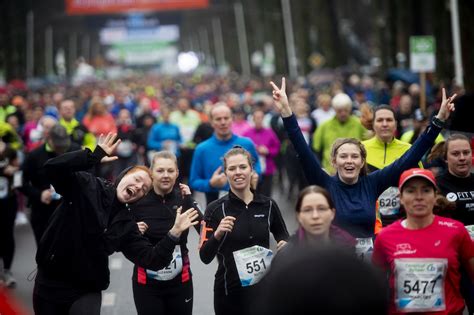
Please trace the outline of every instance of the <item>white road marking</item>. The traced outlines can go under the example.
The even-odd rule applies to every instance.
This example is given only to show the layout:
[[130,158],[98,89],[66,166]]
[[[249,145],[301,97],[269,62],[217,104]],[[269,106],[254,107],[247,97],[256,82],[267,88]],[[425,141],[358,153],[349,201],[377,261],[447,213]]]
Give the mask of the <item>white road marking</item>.
[[116,293],[109,292],[111,293],[103,293],[102,300],[102,307],[105,307],[114,306],[115,304]]
[[122,269],[123,262],[121,258],[111,258],[110,261],[109,266],[111,270],[118,270]]

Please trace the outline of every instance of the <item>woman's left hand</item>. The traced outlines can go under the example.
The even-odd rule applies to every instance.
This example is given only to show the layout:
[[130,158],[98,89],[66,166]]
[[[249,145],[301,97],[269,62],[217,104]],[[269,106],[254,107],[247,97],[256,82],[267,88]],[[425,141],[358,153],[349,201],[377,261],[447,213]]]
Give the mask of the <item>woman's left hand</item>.
[[450,116],[450,112],[452,112],[455,110],[455,106],[453,102],[457,95],[458,94],[455,94],[449,97],[446,96],[446,91],[444,87],[442,90],[442,100],[441,104],[440,109],[436,117],[440,120],[442,121],[446,121],[449,117]]
[[191,195],[191,192],[189,186],[185,184],[179,183],[179,187],[182,195],[184,197],[187,195]]

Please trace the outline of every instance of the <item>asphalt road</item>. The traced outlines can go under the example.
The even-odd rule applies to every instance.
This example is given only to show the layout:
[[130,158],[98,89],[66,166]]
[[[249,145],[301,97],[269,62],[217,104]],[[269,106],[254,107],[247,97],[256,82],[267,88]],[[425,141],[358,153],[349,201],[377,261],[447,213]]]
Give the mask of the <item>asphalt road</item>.
[[[32,302],[32,295],[36,266],[34,262],[36,246],[30,225],[21,225],[16,227],[15,233],[16,237],[16,251],[12,271],[17,281],[17,287],[10,292],[29,313],[33,315]],[[132,293],[131,278],[133,265],[119,252],[110,257],[109,264],[111,275],[111,283],[108,289],[103,292],[101,314],[108,315],[121,315],[136,314]],[[193,229],[189,234],[188,247],[190,251],[191,270],[193,274],[194,296],[194,304],[193,315],[206,315],[213,314],[213,289],[214,276],[217,266],[216,260],[208,265],[203,264],[199,258],[197,249],[198,245],[198,236]],[[290,233],[294,232],[296,225],[293,207],[294,202],[288,200],[286,194],[280,191],[276,191],[273,196],[278,203]],[[204,204],[202,194],[197,194],[196,199],[200,205]],[[274,241],[271,246],[275,247]]]

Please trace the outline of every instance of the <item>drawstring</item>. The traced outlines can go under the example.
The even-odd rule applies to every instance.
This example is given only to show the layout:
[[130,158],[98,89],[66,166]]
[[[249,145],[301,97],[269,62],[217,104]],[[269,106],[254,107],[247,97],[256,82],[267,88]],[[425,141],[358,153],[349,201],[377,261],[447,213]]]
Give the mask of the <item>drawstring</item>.
[[36,279],[38,268],[37,270],[37,266],[35,269],[28,274],[27,279],[30,283],[31,282]]

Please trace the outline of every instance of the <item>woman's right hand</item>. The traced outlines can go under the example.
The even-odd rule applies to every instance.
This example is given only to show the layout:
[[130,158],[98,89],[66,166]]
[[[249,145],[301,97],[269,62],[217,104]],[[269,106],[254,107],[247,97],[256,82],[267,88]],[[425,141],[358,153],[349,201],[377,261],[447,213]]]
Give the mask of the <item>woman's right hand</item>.
[[234,222],[237,218],[230,216],[225,216],[221,221],[219,225],[214,233],[214,238],[220,241],[225,234],[225,233],[229,233],[233,231]]
[[200,222],[197,220],[199,216],[198,211],[193,208],[188,209],[188,210],[181,214],[182,208],[183,207],[179,207],[176,212],[176,216],[174,224],[170,232],[173,236],[177,237],[177,238],[181,236],[182,232],[183,232],[188,229],[192,226],[196,225]]
[[277,111],[280,113],[283,118],[288,117],[292,115],[292,110],[291,110],[286,92],[286,81],[284,77],[282,79],[281,88],[278,88],[276,84],[272,81],[270,83],[273,89],[272,94]]
[[97,145],[108,155],[101,159],[101,163],[103,163],[113,161],[118,159],[118,157],[116,156],[111,156],[111,155],[116,149],[119,144],[120,144],[121,140],[119,139],[114,143],[115,139],[117,138],[117,134],[109,132],[104,138],[103,134],[102,133],[99,137]]

